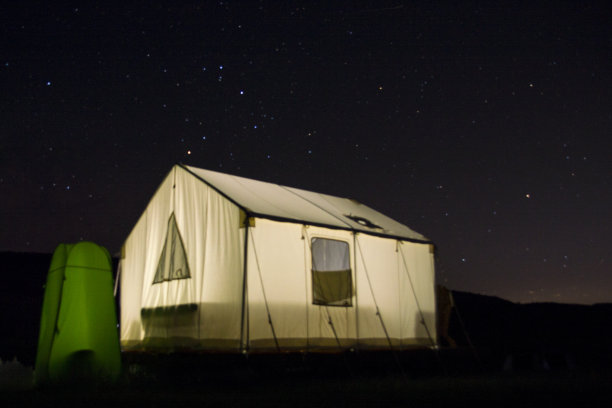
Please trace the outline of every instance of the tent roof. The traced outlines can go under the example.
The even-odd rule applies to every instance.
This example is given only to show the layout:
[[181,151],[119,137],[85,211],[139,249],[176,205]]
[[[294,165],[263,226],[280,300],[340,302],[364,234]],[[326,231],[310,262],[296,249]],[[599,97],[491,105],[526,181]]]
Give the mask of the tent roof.
[[404,225],[384,215],[373,209],[354,200],[283,186],[185,165],[180,166],[215,189],[246,211],[249,215],[278,220],[311,224],[343,229],[353,230],[375,235],[386,236],[418,242],[431,243],[427,238]]

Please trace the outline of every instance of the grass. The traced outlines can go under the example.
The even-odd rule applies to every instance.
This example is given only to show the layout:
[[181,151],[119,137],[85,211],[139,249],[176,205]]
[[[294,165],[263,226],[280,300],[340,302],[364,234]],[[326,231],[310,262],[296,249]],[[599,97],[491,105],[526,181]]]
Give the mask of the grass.
[[585,371],[541,372],[529,372],[509,374],[440,376],[419,377],[413,374],[408,377],[392,370],[382,373],[337,371],[333,372],[318,372],[314,370],[263,370],[251,367],[227,367],[193,371],[161,364],[153,368],[134,365],[129,366],[118,384],[76,384],[35,389],[27,391],[5,391],[0,394],[1,406],[40,407],[46,406],[113,407],[264,407],[375,407],[381,406],[406,407],[489,406],[494,407],[546,407],[574,404],[607,407],[612,406],[612,394],[609,390],[612,376]]

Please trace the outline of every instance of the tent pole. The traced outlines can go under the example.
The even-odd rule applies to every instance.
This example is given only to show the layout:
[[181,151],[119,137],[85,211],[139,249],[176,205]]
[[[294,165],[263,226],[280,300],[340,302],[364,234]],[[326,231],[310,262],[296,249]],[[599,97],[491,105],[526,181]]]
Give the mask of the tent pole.
[[263,280],[261,273],[261,269],[258,258],[257,251],[255,246],[255,242],[251,233],[252,244],[260,283],[266,311],[269,325],[273,336],[277,351],[280,352],[280,348],[277,336],[276,335],[270,312],[269,306],[266,295]]
[[116,299],[117,295],[119,286],[119,281],[121,276],[122,264],[121,259],[118,264],[117,271],[115,278],[113,295]]
[[308,280],[309,276],[308,269],[308,256],[311,252],[306,250],[310,245],[308,239],[307,228],[306,224],[302,224],[301,238],[303,242],[304,264],[304,275],[305,303],[305,307],[306,315],[305,313],[306,327],[306,352],[309,353],[310,343],[309,318],[309,303]]
[[246,299],[247,280],[248,250],[249,219],[248,213],[245,217],[244,226],[245,230],[244,241],[243,264],[243,276],[242,299],[241,325],[240,334],[240,343],[239,347],[242,352],[248,352],[248,329],[246,334],[247,336],[246,342],[244,338],[245,332],[245,319],[249,319],[246,315],[248,306]]
[[359,292],[358,294],[359,289],[357,285],[357,280],[358,278],[357,273],[356,240],[356,233],[357,232],[353,231],[353,255],[354,275],[354,279],[353,281],[355,289],[355,312],[356,334],[356,349],[358,352],[360,347],[359,342],[360,338],[359,325]]

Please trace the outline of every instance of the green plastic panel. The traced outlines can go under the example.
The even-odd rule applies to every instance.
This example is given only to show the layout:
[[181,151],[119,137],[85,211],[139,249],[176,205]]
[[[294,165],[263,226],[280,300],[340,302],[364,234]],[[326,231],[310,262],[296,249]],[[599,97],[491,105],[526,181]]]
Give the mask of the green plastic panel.
[[120,375],[121,361],[117,325],[117,320],[113,292],[113,282],[110,256],[106,249],[90,242],[82,242],[77,244],[60,244],[53,255],[44,296],[35,375],[37,383],[87,379],[98,380],[114,380]]

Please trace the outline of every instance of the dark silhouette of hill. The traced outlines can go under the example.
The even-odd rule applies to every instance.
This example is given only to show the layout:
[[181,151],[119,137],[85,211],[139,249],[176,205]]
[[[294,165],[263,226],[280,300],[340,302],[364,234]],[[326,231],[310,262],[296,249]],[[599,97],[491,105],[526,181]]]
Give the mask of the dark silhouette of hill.
[[3,282],[0,286],[0,323],[3,329],[0,339],[0,359],[5,360],[17,357],[21,362],[32,365],[34,361],[37,344],[45,282],[52,254],[0,252],[0,264],[3,270]]
[[612,304],[580,305],[576,304],[544,303],[517,304],[495,297],[457,291],[453,291],[455,306],[450,323],[449,333],[459,346],[469,347],[471,343],[477,352],[492,365],[503,365],[509,356],[522,356],[533,359],[542,358],[552,361],[557,359],[557,364],[562,366],[589,367],[605,369],[612,361],[612,355],[609,344],[612,334]]

